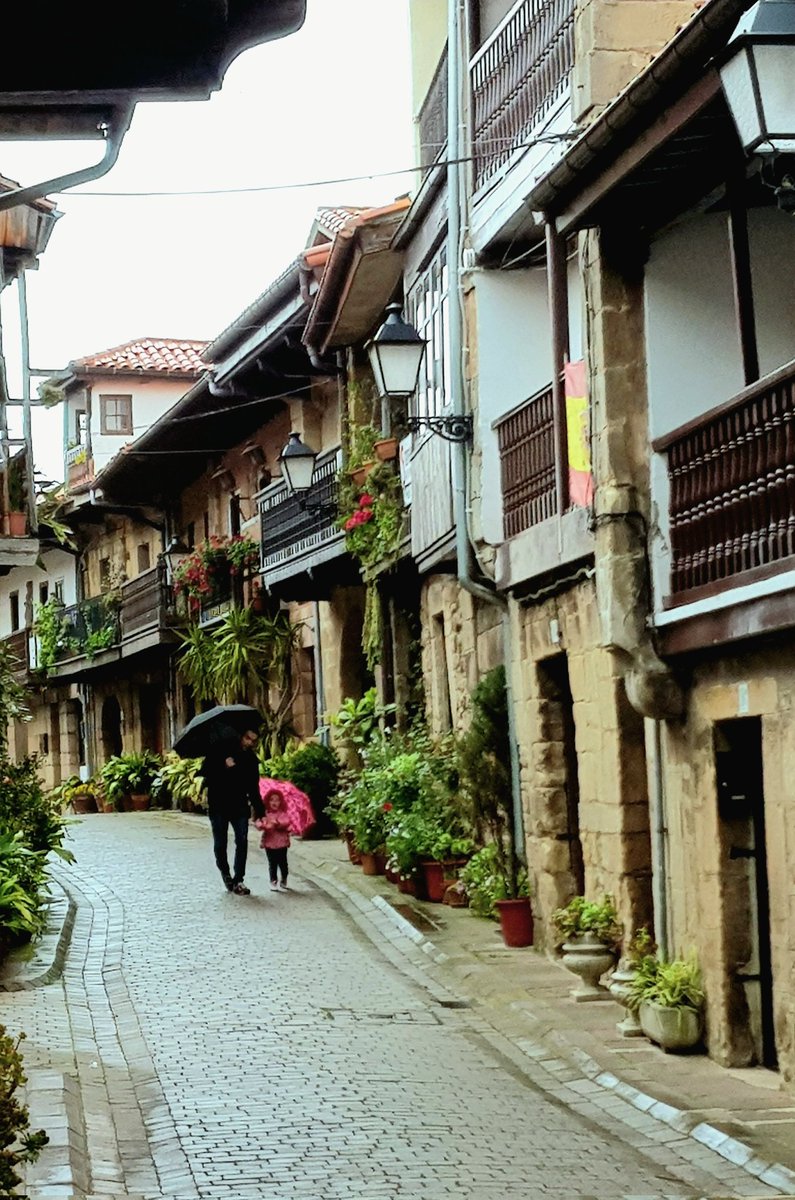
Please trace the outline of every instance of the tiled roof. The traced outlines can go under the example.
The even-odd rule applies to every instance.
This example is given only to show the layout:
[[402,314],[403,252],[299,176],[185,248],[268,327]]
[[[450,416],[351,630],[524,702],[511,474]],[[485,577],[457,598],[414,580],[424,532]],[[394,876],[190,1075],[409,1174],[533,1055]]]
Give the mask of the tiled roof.
[[316,213],[315,222],[332,236],[341,230],[350,218],[366,211],[368,206],[341,206],[339,207],[319,207]]
[[76,373],[85,370],[125,373],[150,372],[166,375],[199,375],[207,369],[200,356],[207,346],[206,341],[159,338],[141,338],[120,345],[73,361],[70,366]]

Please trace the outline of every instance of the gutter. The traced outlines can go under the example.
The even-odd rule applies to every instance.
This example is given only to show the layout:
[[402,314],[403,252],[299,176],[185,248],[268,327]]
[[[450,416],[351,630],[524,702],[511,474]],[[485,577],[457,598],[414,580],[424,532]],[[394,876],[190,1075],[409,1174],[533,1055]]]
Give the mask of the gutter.
[[[725,42],[744,13],[753,6],[756,0],[708,0],[705,5],[585,131],[526,198],[533,209],[551,213],[563,207],[564,196],[576,195],[591,178],[601,156],[613,157],[619,149],[616,142],[620,134],[629,134],[632,123],[657,113],[666,90],[674,86],[684,72],[704,65]],[[588,179],[581,178],[590,171]]]
[[212,342],[207,346],[201,356],[204,361],[218,365],[220,359],[241,344],[254,323],[262,321],[276,306],[291,296],[300,283],[300,269],[301,257],[293,260],[289,265],[268,287],[258,298],[254,301]]

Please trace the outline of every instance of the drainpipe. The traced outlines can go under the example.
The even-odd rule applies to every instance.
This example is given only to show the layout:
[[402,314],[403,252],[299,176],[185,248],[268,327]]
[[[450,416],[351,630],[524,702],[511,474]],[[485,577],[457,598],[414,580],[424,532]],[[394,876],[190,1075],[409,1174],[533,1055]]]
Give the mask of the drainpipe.
[[99,124],[97,128],[105,144],[104,155],[98,163],[78,171],[57,176],[37,184],[19,188],[0,194],[0,211],[36,201],[52,193],[58,193],[81,184],[93,181],[105,175],[114,165],[117,160],[123,139],[129,127],[135,105],[130,104],[113,111],[111,122]]
[[17,278],[20,330],[23,415],[23,437],[26,453],[26,512],[29,530],[33,530],[35,526],[34,468],[32,435],[30,351],[28,313],[26,283],[26,272],[22,268]]
[[647,740],[650,763],[651,837],[652,872],[652,896],[655,937],[662,958],[667,958],[669,953],[668,886],[667,842],[668,838],[666,803],[663,769],[662,738],[662,724],[660,720],[652,720],[650,735]]
[[[464,156],[461,64],[465,61],[461,33],[461,0],[448,0],[448,85],[447,108],[448,139],[447,192],[447,259],[449,276],[448,301],[450,380],[450,398],[452,415],[465,415],[465,383],[463,367],[463,314],[460,278],[462,212],[465,201],[461,186],[462,160]],[[524,831],[521,799],[520,766],[516,731],[511,669],[513,650],[507,600],[473,578],[473,555],[468,532],[467,477],[467,457],[471,448],[467,442],[451,443],[451,462],[457,574],[458,584],[474,597],[499,609],[501,620],[509,733],[514,846],[524,852]]]
[[325,684],[321,635],[320,610],[319,600],[315,599],[313,605],[316,699],[316,728],[320,743],[325,746],[329,746],[329,728],[325,721],[326,706],[325,693]]

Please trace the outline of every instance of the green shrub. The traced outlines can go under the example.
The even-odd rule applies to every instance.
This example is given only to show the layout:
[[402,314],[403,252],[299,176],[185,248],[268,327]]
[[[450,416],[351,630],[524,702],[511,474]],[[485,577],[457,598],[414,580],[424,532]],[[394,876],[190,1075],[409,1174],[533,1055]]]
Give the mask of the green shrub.
[[330,801],[337,791],[341,772],[340,761],[335,749],[318,743],[310,742],[303,745],[289,745],[283,754],[260,760],[261,772],[267,777],[291,782],[310,798],[317,823],[315,831],[320,834],[332,831],[332,825],[327,810]]
[[529,895],[529,882],[526,872],[521,867],[517,872],[515,888],[510,896],[500,854],[495,843],[489,843],[471,857],[461,873],[460,879],[468,897],[471,911],[479,917],[497,918],[496,902],[503,899],[524,897]]
[[31,850],[46,852],[54,850],[71,861],[71,855],[61,849],[66,826],[60,803],[44,792],[37,770],[37,764],[35,758],[25,758],[20,763],[0,762],[0,829],[22,832],[26,844]]
[[652,1002],[666,1008],[688,1007],[698,1010],[702,1008],[705,999],[700,972],[695,955],[691,954],[687,959],[679,959],[668,962],[659,959],[654,955],[648,955],[641,959],[637,966],[635,975],[629,984],[628,1007],[636,1012],[642,1002]]
[[110,758],[100,770],[99,775],[107,797],[118,806],[128,796],[150,794],[156,777],[162,766],[162,759],[150,750],[127,752]]
[[165,757],[152,781],[151,794],[153,800],[162,807],[174,806],[179,807],[188,801],[198,808],[204,808],[204,778],[198,773],[204,759],[198,758],[183,758],[174,752],[169,752]]
[[588,933],[592,934],[608,945],[615,945],[620,941],[622,934],[612,896],[605,895],[601,902],[589,901],[583,896],[575,896],[567,906],[555,910],[552,914],[551,920],[562,940]]
[[29,1113],[27,1107],[22,1104],[16,1094],[25,1081],[19,1046],[24,1034],[15,1039],[9,1036],[5,1026],[0,1025],[0,1196],[10,1198],[22,1181],[16,1169],[21,1164],[34,1161],[49,1139],[44,1131],[29,1132]]

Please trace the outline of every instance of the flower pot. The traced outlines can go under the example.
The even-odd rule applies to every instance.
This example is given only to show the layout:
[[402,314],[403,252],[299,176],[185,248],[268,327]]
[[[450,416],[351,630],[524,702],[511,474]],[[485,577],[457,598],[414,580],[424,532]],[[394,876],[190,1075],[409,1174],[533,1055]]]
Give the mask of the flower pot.
[[496,901],[495,905],[498,911],[503,939],[506,946],[513,947],[524,947],[533,945],[534,929],[533,916],[529,897],[521,897]]
[[615,955],[612,949],[592,933],[577,934],[563,945],[562,965],[580,978],[581,983],[570,992],[571,998],[577,1002],[585,1002],[609,999],[608,991],[597,984],[599,980],[615,961]]
[[104,799],[100,803],[102,813],[111,813],[116,811],[116,805],[112,800]]
[[469,898],[463,885],[459,880],[449,883],[445,890],[443,902],[450,907],[463,908],[469,906]]
[[8,535],[14,537],[24,537],[27,532],[27,516],[25,512],[13,511],[6,514],[5,522]]
[[96,799],[90,794],[78,794],[73,796],[72,801],[72,807],[75,814],[82,815],[92,813],[96,813],[98,810]]
[[398,890],[401,894],[416,896],[416,883],[413,877],[407,876],[398,876],[397,886]]
[[635,970],[619,962],[618,968],[614,971],[608,986],[611,994],[617,1002],[625,1008],[625,1017],[615,1025],[618,1032],[621,1037],[633,1037],[644,1036],[636,1013],[627,1006],[630,990],[630,984],[636,974]]
[[381,851],[376,851],[375,856],[376,874],[381,875],[385,875],[386,871],[386,857],[385,853]]
[[151,797],[147,794],[132,794],[130,797],[130,803],[131,811],[148,811],[151,803]]
[[650,1001],[640,1003],[638,1016],[643,1033],[667,1052],[689,1049],[698,1044],[701,1038],[703,1026],[703,1019],[701,1011],[688,1006],[672,1007],[665,1007]]
[[398,873],[387,865],[385,868],[384,873],[387,882],[394,884],[397,884],[399,877]]
[[421,861],[420,865],[424,880],[427,899],[435,903],[442,903],[447,885],[444,875],[444,868],[441,862],[427,860]]
[[376,464],[375,461],[370,461],[361,465],[360,467],[350,471],[349,474],[353,482],[357,486],[361,486]]
[[379,461],[388,461],[396,459],[398,454],[398,439],[389,437],[375,442],[374,447],[375,454]]
[[363,875],[374,876],[379,874],[377,861],[375,853],[364,852],[360,852],[361,865]]
[[361,865],[361,855],[356,847],[353,835],[349,832],[345,832],[344,838],[350,862],[354,865]]

